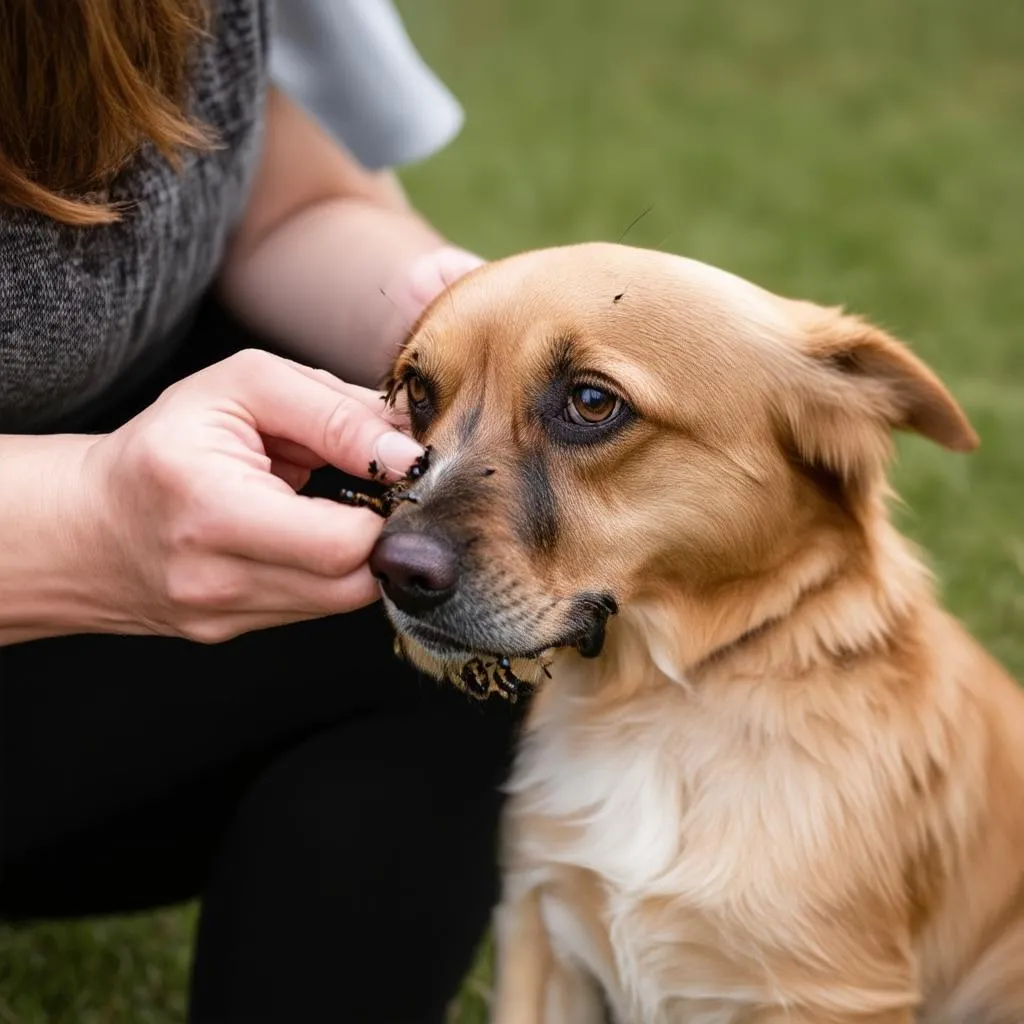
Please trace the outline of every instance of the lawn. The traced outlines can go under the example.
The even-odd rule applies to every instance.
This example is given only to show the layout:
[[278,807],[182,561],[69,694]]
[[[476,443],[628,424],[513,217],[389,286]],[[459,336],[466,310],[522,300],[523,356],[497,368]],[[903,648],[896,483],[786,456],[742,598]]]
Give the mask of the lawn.
[[[901,442],[895,483],[907,503],[901,523],[930,552],[948,604],[1019,678],[1024,678],[1024,162],[1024,5],[1007,0],[652,0],[518,0],[503,4],[464,0],[403,0],[410,34],[468,108],[468,127],[448,151],[404,175],[415,201],[450,236],[491,258],[529,247],[596,238],[615,240],[642,210],[652,208],[629,232],[628,242],[678,251],[725,267],[780,292],[846,305],[882,323],[916,348],[945,378],[978,427],[983,447],[969,458],[944,453],[913,437]],[[186,910],[130,920],[0,933],[0,1024],[166,1024],[182,1020],[190,918]],[[473,983],[456,1014],[459,1024],[485,1021],[480,983]]]

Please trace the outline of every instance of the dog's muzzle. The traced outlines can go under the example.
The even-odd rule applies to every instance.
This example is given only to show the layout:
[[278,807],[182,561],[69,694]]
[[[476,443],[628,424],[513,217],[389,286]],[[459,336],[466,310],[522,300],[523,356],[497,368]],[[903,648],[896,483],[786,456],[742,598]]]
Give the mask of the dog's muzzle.
[[503,656],[531,659],[552,648],[574,647],[585,657],[597,657],[602,651],[606,621],[619,609],[609,593],[582,592],[548,604],[549,615],[545,621],[516,590],[515,581],[494,576],[468,550],[467,542],[434,524],[425,528],[413,522],[392,521],[388,524],[371,553],[368,565],[381,587],[389,617],[398,632],[417,642],[438,657],[456,660],[478,655]]

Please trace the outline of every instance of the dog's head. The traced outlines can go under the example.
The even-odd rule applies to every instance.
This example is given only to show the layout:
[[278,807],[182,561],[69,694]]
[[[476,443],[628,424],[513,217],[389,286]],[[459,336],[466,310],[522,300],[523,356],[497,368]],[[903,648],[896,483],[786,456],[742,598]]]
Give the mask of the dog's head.
[[408,411],[415,436],[431,446],[431,465],[387,524],[370,563],[383,588],[388,612],[414,662],[440,674],[478,655],[509,656],[518,667],[551,648],[576,647],[586,656],[598,653],[605,621],[619,606],[685,596],[704,602],[748,579],[769,578],[824,538],[856,533],[859,518],[881,488],[893,427],[914,430],[953,450],[970,450],[977,442],[971,427],[941,383],[916,357],[882,331],[833,309],[780,298],[723,271],[667,254],[602,243],[531,252],[480,268],[435,301],[412,333],[393,370],[393,392]]

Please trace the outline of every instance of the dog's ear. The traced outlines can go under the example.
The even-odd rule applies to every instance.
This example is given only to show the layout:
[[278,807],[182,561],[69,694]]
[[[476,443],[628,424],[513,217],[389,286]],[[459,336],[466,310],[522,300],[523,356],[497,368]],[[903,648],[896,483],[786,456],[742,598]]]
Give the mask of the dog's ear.
[[953,451],[967,452],[977,448],[978,438],[963,411],[933,371],[901,343],[882,330],[840,310],[794,303],[801,335],[798,340],[800,368],[784,409],[789,445],[805,462],[825,468],[847,480],[882,468],[891,449],[891,432],[895,429],[914,431]]

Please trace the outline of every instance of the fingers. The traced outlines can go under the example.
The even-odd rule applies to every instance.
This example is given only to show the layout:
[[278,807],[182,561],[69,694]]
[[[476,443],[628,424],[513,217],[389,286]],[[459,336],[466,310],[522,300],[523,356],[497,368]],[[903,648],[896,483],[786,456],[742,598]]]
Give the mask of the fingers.
[[384,392],[361,387],[351,384],[336,377],[327,371],[309,367],[299,363],[288,361],[297,371],[334,389],[360,402],[370,411],[378,414],[387,422],[401,428],[408,418],[397,414],[393,409],[386,405]]
[[[192,640],[203,643],[220,643],[246,632],[294,623],[335,614],[345,614],[373,603],[380,598],[379,585],[365,566],[340,579],[326,579],[296,570],[263,566],[237,560],[224,568],[235,579],[231,588],[221,587],[213,591],[214,600],[200,604],[201,610],[181,620],[178,633]],[[245,610],[233,610],[243,604]]]
[[309,482],[312,472],[307,468],[284,461],[272,459],[270,466],[271,473],[282,480],[295,492],[301,491]]
[[355,475],[368,476],[371,461],[394,477],[403,476],[424,450],[383,418],[379,394],[263,352],[248,350],[168,387],[159,401],[96,446],[100,485],[117,499],[109,533],[110,559],[127,574],[125,616],[150,630],[174,633],[212,643],[245,631],[359,608],[380,596],[367,564],[385,521],[374,512],[296,493],[325,462]]
[[283,362],[299,373],[321,383],[335,391],[357,401],[370,411],[378,413],[384,408],[383,396],[380,391],[358,386],[342,380],[325,370],[313,368],[291,360],[282,359]]
[[310,450],[302,446],[288,440],[265,435],[263,439],[266,454],[275,462],[289,463],[309,470],[318,469],[325,465],[325,461]]
[[287,614],[306,614],[310,617],[348,612],[375,602],[380,596],[380,587],[366,565],[339,579],[329,579],[297,570],[258,566],[253,575],[253,595],[258,597],[253,606],[253,611],[270,616],[276,620]]
[[384,525],[383,519],[370,510],[347,506],[325,499],[297,495],[287,482],[279,482],[277,487],[267,486],[255,491],[248,489],[234,501],[227,495],[218,504],[218,508],[205,511],[193,529],[195,545],[205,550],[222,552],[270,566],[288,568],[335,580],[346,576],[365,564]]
[[263,434],[270,434],[301,446],[344,471],[365,476],[371,460],[395,479],[404,475],[424,449],[411,438],[395,430],[378,412],[367,407],[367,389],[357,389],[361,394],[352,394],[350,386],[338,387],[339,382],[328,383],[315,371],[311,374],[296,368],[296,364],[261,352],[247,351],[232,357],[222,365],[232,364],[237,393],[236,398],[252,418],[252,425]]

